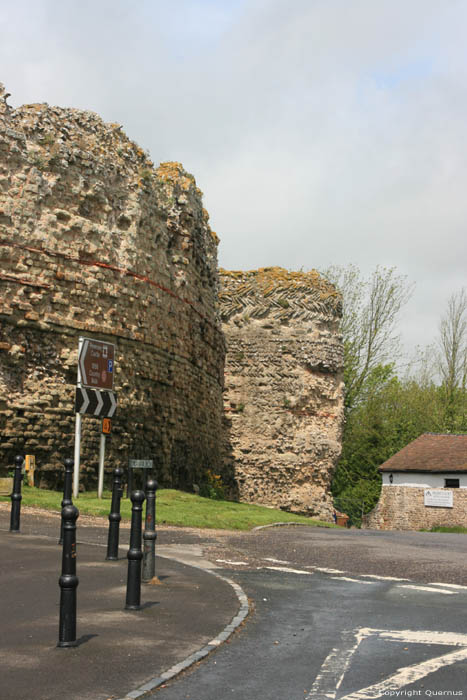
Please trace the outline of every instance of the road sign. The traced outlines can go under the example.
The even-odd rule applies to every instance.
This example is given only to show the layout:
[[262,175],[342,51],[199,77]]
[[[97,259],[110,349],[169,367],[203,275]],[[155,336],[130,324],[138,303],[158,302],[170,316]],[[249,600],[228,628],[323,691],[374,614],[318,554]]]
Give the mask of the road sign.
[[152,469],[153,467],[153,460],[135,459],[130,459],[129,462],[129,468],[132,469],[138,468],[143,469]]
[[75,399],[75,413],[92,415],[96,417],[107,418],[111,418],[115,413],[117,405],[117,397],[115,393],[111,391],[101,391],[86,387],[77,387]]
[[87,338],[83,338],[82,348],[79,357],[79,366],[81,377],[81,384],[95,388],[111,390],[113,387],[115,346],[110,343],[95,340]]
[[102,425],[102,434],[107,435],[111,434],[111,419],[109,418],[103,418]]
[[35,455],[25,455],[25,470],[27,475],[28,481],[28,486],[34,486],[34,475],[36,464],[35,459]]

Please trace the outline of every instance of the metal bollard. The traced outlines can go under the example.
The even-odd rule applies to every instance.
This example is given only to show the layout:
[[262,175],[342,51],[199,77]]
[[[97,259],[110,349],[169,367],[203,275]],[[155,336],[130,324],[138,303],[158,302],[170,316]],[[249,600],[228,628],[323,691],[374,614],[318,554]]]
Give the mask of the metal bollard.
[[67,458],[64,462],[65,470],[64,483],[63,494],[63,498],[61,502],[62,510],[62,516],[60,530],[60,538],[58,544],[63,544],[63,531],[64,527],[63,514],[63,508],[67,505],[72,505],[72,492],[73,470],[74,463],[73,459]]
[[141,563],[143,556],[141,547],[142,543],[142,518],[143,502],[145,498],[144,492],[139,489],[131,493],[132,509],[130,540],[130,547],[127,554],[128,562],[127,588],[125,609],[132,610],[136,610],[140,609],[141,581]]
[[13,533],[20,533],[20,515],[22,495],[21,493],[22,473],[23,457],[19,455],[15,457],[15,466],[13,488],[11,496],[10,530]]
[[111,511],[108,517],[109,521],[108,540],[106,560],[118,560],[119,532],[119,525],[121,520],[120,507],[120,502],[122,493],[121,482],[123,474],[123,469],[118,467],[113,470],[113,483],[112,494]]
[[156,493],[158,485],[154,479],[148,479],[146,486],[146,494],[147,492],[145,527],[143,534],[144,547],[143,570],[142,578],[144,582],[151,581],[155,576],[155,546],[157,537],[156,526],[156,516],[155,509]]
[[73,505],[66,505],[62,510],[62,520],[64,524],[63,537],[62,573],[59,579],[59,585],[61,590],[60,599],[59,636],[58,647],[71,647],[76,646],[76,591],[79,581],[76,575],[76,521],[79,515],[78,509]]

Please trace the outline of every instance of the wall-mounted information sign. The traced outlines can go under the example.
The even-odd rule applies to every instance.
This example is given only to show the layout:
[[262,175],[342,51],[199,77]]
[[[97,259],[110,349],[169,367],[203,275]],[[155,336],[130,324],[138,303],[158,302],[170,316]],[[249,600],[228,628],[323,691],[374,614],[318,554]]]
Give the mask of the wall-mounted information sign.
[[428,506],[453,508],[453,491],[449,490],[424,489],[424,505]]

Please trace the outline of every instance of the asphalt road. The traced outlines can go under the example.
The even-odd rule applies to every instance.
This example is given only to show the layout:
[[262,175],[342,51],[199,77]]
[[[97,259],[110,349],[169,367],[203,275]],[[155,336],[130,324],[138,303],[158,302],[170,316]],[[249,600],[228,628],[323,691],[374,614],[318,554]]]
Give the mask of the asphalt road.
[[467,590],[431,586],[432,590],[407,588],[400,583],[368,578],[352,581],[318,572],[307,575],[266,569],[238,574],[237,579],[255,604],[255,610],[246,626],[199,667],[187,672],[149,697],[161,700],[217,700],[228,698],[235,700],[357,700],[393,697],[428,697],[448,691],[458,697],[467,697]]
[[[218,567],[218,572],[237,582],[250,598],[252,613],[237,632],[211,655],[144,698],[167,700],[257,700],[382,700],[389,697],[467,697],[467,536],[430,533],[353,531],[300,527],[269,528],[245,533],[159,527],[158,553],[197,566]],[[79,540],[103,543],[107,529],[94,522],[88,528],[82,519]],[[56,518],[25,518],[25,527],[57,530]],[[122,531],[122,541],[127,540],[127,531]]]
[[[254,610],[247,624],[226,644],[201,664],[155,692],[151,697],[163,700],[217,700],[221,698],[279,700],[374,700],[392,697],[467,697],[467,540],[466,536],[430,533],[353,531],[289,527],[267,529],[249,533],[199,533],[198,541],[207,556],[240,584],[253,602]],[[173,542],[165,548],[176,554],[183,534],[167,531]]]

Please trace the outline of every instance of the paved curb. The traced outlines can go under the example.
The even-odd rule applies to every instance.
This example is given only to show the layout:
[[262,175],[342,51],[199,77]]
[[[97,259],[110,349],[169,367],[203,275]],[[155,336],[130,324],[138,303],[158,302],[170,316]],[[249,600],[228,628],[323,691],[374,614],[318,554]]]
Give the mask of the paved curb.
[[[238,612],[220,634],[219,634],[206,645],[166,671],[159,676],[155,677],[143,685],[118,699],[119,700],[133,700],[141,697],[177,676],[194,664],[207,656],[216,649],[232,635],[235,630],[239,627],[249,614],[249,606],[248,599],[242,588],[238,584],[232,580],[219,574],[212,570],[192,564],[184,564],[201,570],[214,576],[230,585],[234,590],[240,603],[240,607]],[[163,557],[170,559],[170,557]]]
[[273,523],[261,526],[254,527],[251,531],[259,531],[268,528],[284,526],[295,526],[316,527],[320,526],[311,526],[307,523],[296,522],[290,521],[292,522],[281,522]]

